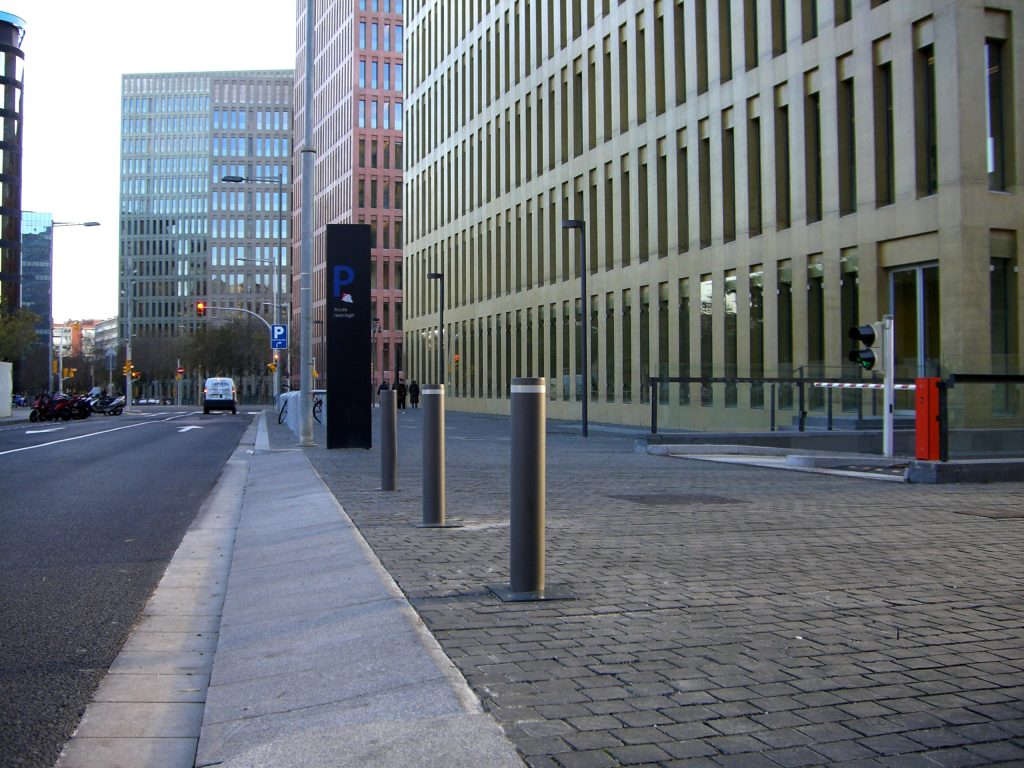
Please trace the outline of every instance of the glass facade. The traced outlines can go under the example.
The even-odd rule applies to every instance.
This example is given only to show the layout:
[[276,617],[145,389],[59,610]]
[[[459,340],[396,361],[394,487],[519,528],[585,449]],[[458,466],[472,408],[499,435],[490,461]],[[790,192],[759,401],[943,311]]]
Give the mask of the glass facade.
[[[181,73],[125,75],[122,82],[121,211],[121,339],[131,324],[133,335],[167,337],[196,329],[203,320],[195,315],[194,302],[202,297],[212,307],[238,307],[272,319],[273,274],[278,274],[280,294],[287,292],[289,200],[293,79],[291,70],[277,71]],[[242,179],[242,183],[222,182],[225,175]]]
[[35,327],[41,344],[46,344],[52,324],[52,269],[53,247],[53,220],[51,214],[25,211],[22,215],[21,307],[31,311],[41,318]]

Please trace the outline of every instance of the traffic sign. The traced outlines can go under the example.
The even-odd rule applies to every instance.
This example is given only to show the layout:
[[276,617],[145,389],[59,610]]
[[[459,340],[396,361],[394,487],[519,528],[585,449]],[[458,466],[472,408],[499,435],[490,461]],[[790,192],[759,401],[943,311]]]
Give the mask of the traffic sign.
[[271,324],[271,349],[288,349],[287,327],[285,324]]
[[176,370],[177,375],[180,376],[184,375],[185,371],[184,367],[179,366]]

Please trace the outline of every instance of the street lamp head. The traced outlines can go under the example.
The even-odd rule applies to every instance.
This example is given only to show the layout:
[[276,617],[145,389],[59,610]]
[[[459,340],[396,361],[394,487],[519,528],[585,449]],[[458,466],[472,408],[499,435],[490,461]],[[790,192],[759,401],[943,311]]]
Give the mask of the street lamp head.
[[584,228],[585,224],[584,220],[580,219],[570,219],[566,220],[563,220],[561,224],[562,228],[569,229],[580,229]]
[[226,175],[221,178],[221,182],[234,183],[241,183],[246,181],[245,177],[234,175]]
[[100,226],[100,222],[95,221],[81,222],[62,222],[56,221],[52,222],[52,226],[57,227],[77,226],[90,227]]

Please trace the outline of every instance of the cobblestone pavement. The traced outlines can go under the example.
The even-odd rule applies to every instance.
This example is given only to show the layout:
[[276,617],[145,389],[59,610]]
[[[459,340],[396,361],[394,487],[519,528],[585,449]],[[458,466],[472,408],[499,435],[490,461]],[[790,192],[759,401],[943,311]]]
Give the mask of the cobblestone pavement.
[[[508,418],[447,413],[447,515],[464,528],[421,530],[421,412],[409,410],[399,415],[398,492],[380,492],[380,452],[308,450],[310,459],[456,665],[532,767],[580,768],[625,765],[697,766],[908,766],[1024,765],[1024,518],[1024,484],[945,486],[908,485],[649,456],[634,449],[634,436],[593,429],[585,441],[574,425],[549,423],[547,446],[547,582],[568,584],[576,601],[508,604],[496,600],[486,585],[508,583],[510,426]],[[296,442],[274,424],[274,445]]]

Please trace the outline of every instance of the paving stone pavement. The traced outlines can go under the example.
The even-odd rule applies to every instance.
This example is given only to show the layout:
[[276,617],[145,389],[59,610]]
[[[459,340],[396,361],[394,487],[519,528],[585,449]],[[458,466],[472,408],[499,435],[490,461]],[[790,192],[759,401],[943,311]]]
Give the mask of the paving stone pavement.
[[[547,582],[568,584],[577,601],[502,604],[486,588],[507,581],[511,422],[503,417],[447,412],[447,516],[464,528],[421,529],[421,411],[407,410],[399,416],[398,491],[380,492],[380,449],[326,451],[321,426],[307,455],[436,638],[533,768],[599,768],[605,766],[917,766],[1024,765],[1024,520],[1004,516],[1024,509],[1024,483],[959,486],[909,485],[650,456],[636,450],[632,433],[591,428],[589,440],[581,438],[575,425],[549,421],[547,443]],[[295,444],[293,434],[273,424],[272,445]]]

